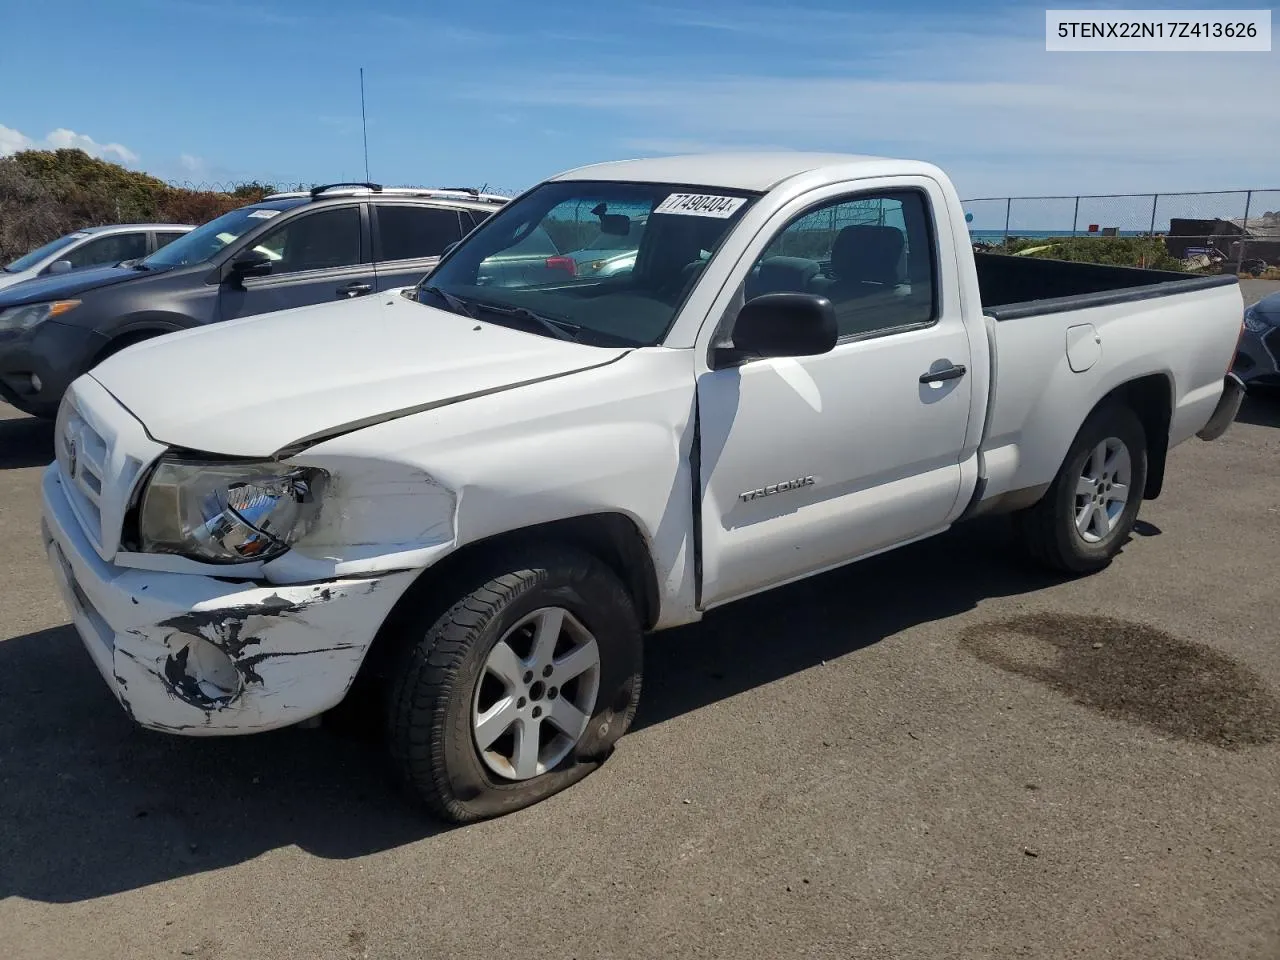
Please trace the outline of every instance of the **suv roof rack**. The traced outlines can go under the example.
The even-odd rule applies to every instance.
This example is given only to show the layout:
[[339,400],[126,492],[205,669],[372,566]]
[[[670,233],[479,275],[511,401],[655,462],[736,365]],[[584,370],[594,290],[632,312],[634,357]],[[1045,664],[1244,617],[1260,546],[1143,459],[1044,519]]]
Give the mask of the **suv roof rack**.
[[384,187],[379,184],[359,182],[343,182],[316,186],[308,191],[297,191],[274,193],[263,199],[270,200],[310,197],[314,201],[332,191],[336,195],[352,195],[370,192],[385,196],[406,196],[462,200],[485,203],[506,204],[511,198],[502,195],[483,193],[474,188],[459,187],[439,188],[417,187]]
[[379,184],[367,182],[337,182],[313,187],[309,192],[312,199],[315,199],[322,194],[330,189],[343,186],[354,187],[361,187],[366,188],[373,192],[377,193],[382,191],[383,187]]
[[484,193],[473,187],[444,187],[442,188],[395,188],[395,192],[419,195],[447,197],[458,197],[485,202],[507,203],[511,198],[500,195]]

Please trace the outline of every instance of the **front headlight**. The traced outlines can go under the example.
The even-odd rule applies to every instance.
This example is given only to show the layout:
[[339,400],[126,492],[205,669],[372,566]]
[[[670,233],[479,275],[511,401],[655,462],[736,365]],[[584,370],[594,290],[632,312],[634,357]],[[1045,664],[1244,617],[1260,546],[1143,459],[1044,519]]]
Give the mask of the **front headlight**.
[[139,535],[143,552],[177,553],[208,562],[229,563],[268,560],[285,552],[316,520],[327,475],[321,470],[271,462],[254,463],[199,462],[166,457],[160,461],[144,492],[139,515]]
[[10,332],[19,333],[24,332],[47,320],[64,314],[80,305],[81,300],[62,300],[45,303],[31,304],[13,307],[0,311],[0,332]]
[[1244,311],[1243,320],[1245,329],[1256,334],[1261,334],[1277,325],[1268,318],[1264,318],[1257,310],[1255,305],[1249,307]]

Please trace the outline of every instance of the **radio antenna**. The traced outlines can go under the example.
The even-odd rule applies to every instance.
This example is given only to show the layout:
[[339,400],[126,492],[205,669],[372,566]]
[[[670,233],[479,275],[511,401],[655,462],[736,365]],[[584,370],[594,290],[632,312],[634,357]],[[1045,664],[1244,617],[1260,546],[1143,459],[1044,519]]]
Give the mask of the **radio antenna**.
[[362,120],[362,130],[364,150],[364,160],[366,177],[366,181],[370,180],[368,159],[367,128],[365,109],[365,101],[363,71],[363,67],[359,67],[360,79],[361,104]]

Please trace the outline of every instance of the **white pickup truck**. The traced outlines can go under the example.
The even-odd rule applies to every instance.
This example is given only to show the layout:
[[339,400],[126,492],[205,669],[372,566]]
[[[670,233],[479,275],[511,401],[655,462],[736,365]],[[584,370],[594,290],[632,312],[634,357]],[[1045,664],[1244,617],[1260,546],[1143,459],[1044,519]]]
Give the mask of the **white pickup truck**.
[[[1102,569],[1124,545],[1142,501],[1159,495],[1169,447],[1226,431],[1244,392],[1229,371],[1243,324],[1237,280],[972,253],[958,196],[944,172],[926,162],[785,152],[637,160],[578,168],[528,189],[468,236],[416,288],[170,334],[124,350],[74,382],[57,418],[55,460],[43,475],[43,526],[49,557],[85,646],[122,705],[141,726],[190,735],[247,734],[313,719],[356,691],[379,693],[393,763],[433,814],[460,823],[525,807],[577,781],[606,759],[638,708],[644,634],[692,622],[719,605],[935,534],[979,513],[1011,512],[1033,558],[1075,575]],[[538,284],[479,283],[484,264],[540,229],[553,236],[640,235],[634,267],[605,278],[555,263]]]

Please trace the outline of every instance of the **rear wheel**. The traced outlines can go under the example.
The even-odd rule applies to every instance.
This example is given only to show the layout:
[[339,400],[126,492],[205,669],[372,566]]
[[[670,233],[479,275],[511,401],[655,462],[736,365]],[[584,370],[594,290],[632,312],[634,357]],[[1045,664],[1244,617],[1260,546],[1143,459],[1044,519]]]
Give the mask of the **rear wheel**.
[[1016,528],[1030,556],[1054,570],[1071,573],[1091,573],[1106,567],[1128,539],[1137,517],[1147,477],[1147,441],[1142,423],[1130,408],[1117,404],[1095,410],[1080,429],[1050,489],[1038,503],[1014,516]]
[[513,811],[542,800],[583,778],[605,760],[634,717],[641,685],[642,633],[630,596],[610,570],[590,555],[568,548],[551,547],[496,556],[463,583],[461,598],[438,618],[409,625],[408,647],[390,688],[388,716],[391,753],[401,776],[436,816],[452,822],[468,822]]

